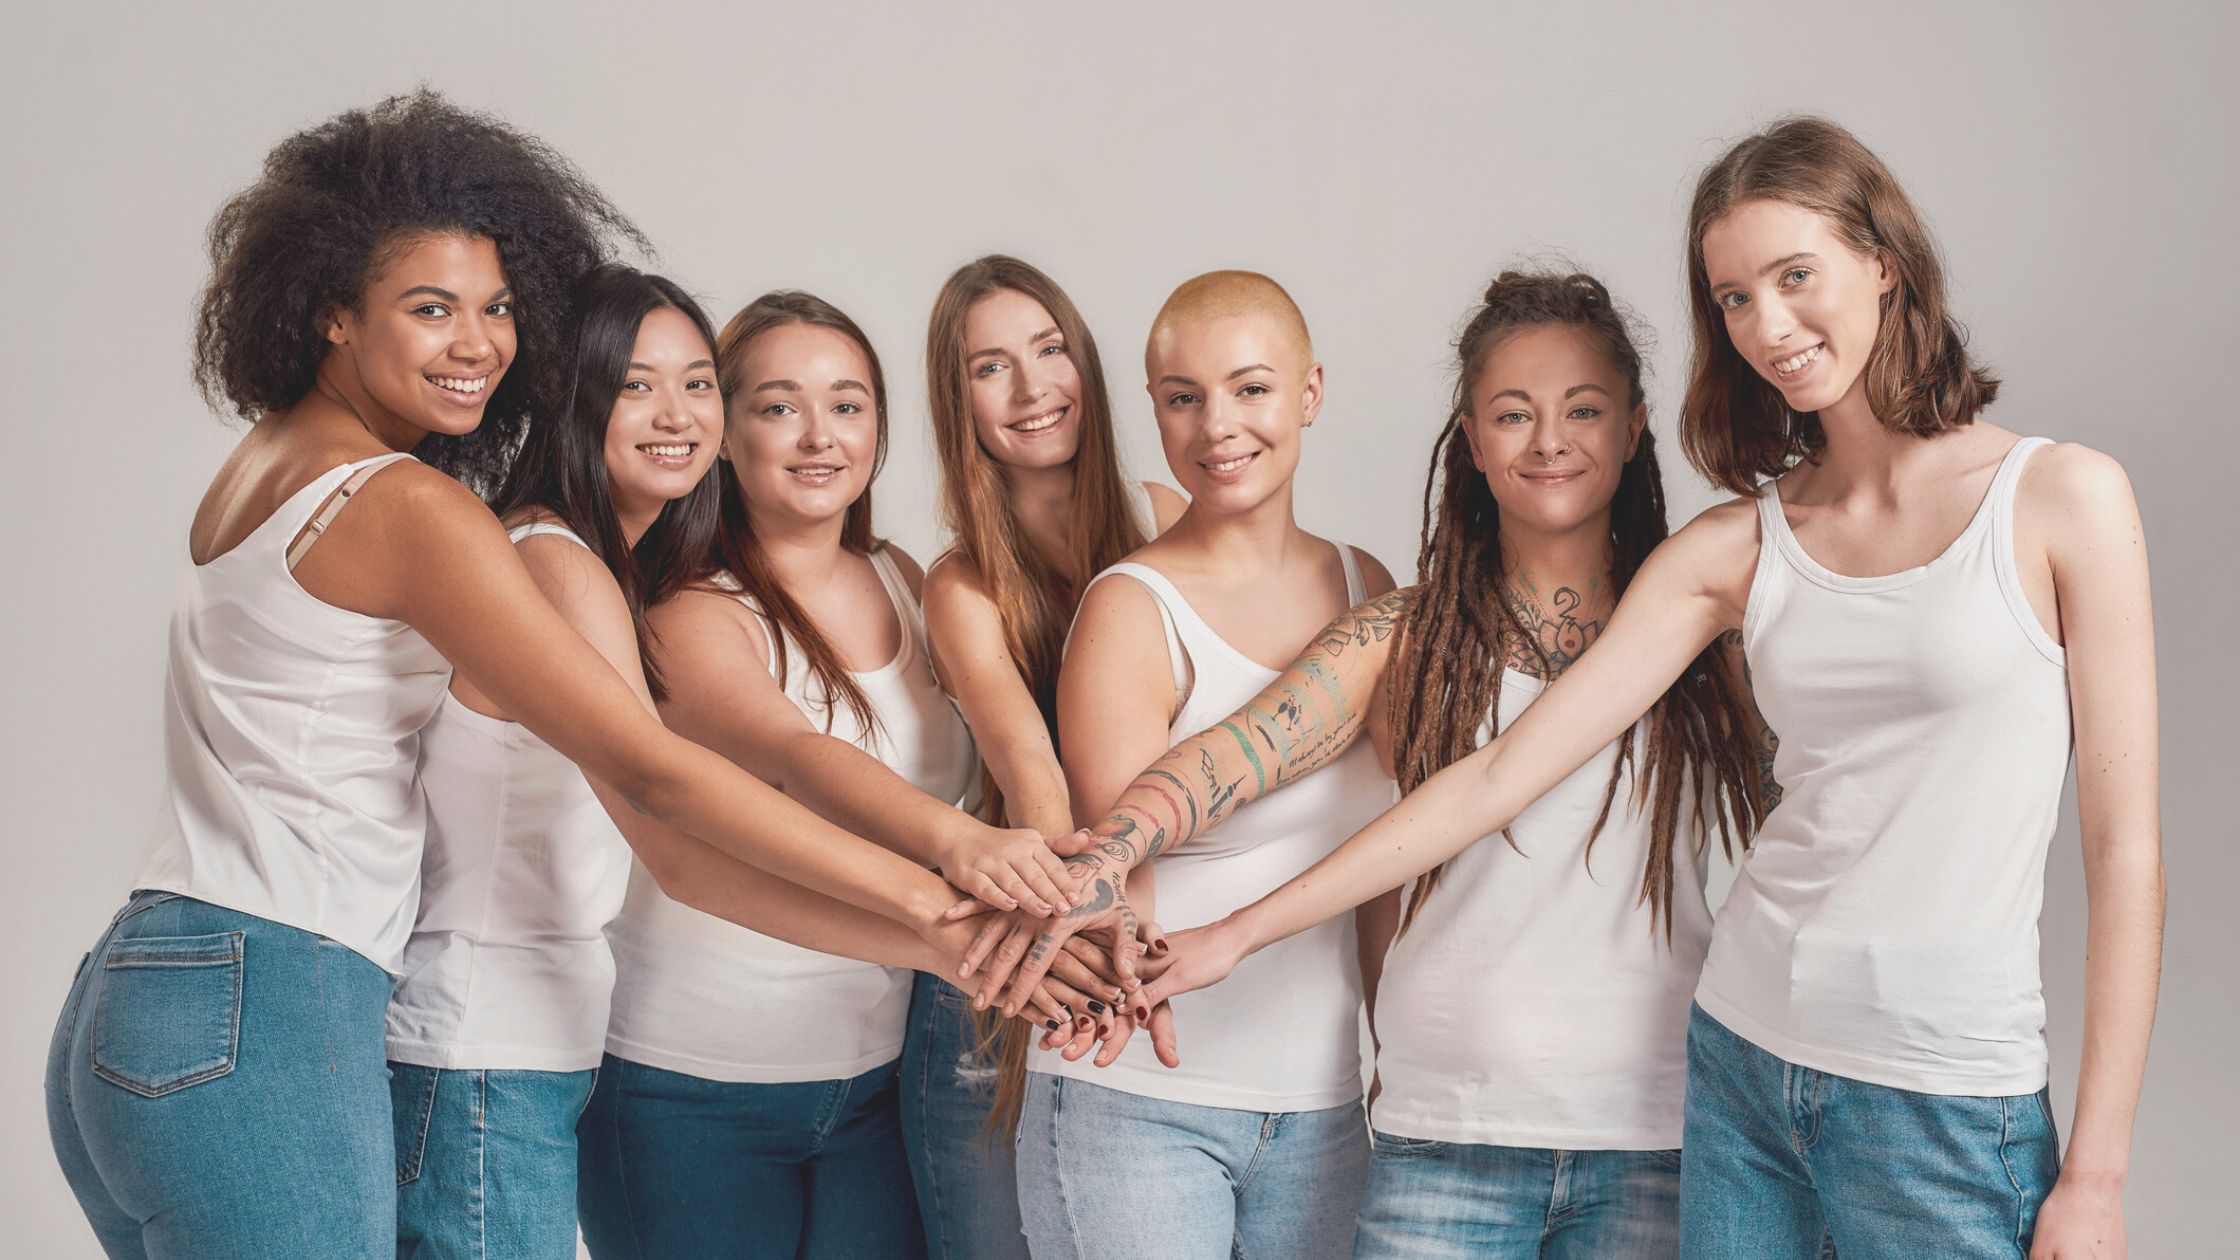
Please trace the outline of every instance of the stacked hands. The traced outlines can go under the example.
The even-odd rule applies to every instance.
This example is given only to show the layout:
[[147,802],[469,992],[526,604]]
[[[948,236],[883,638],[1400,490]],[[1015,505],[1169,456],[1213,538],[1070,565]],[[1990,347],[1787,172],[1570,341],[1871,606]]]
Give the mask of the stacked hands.
[[1219,980],[1242,954],[1216,943],[1226,924],[1178,934],[1176,941],[1196,944],[1189,966],[1177,967],[1183,956],[1153,922],[1139,918],[1127,895],[1127,868],[1107,860],[1091,830],[1045,841],[1028,831],[1005,831],[1001,845],[986,846],[945,874],[967,897],[949,908],[932,931],[936,946],[958,962],[950,983],[972,994],[974,1009],[1000,1008],[1005,1017],[1025,1017],[1046,1029],[1040,1045],[1075,1061],[1096,1050],[1095,1066],[1113,1063],[1139,1029],[1148,1030],[1156,1056],[1168,1068],[1180,1066],[1168,997]]

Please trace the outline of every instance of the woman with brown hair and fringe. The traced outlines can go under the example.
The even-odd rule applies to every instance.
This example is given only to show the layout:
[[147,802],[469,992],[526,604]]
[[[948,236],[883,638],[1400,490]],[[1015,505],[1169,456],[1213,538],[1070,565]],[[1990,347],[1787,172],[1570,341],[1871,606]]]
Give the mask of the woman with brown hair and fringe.
[[[1285,888],[1172,948],[1180,960],[1136,1001],[1210,984],[1244,955],[1441,863],[1515,816],[1624,730],[1721,635],[1740,629],[1764,715],[1782,737],[1773,768],[1785,796],[1767,815],[1716,922],[1691,1020],[1681,1213],[1683,1255],[1815,1258],[1828,1238],[1842,1256],[2120,1256],[2125,1250],[2121,1195],[2158,986],[2162,903],[2151,603],[2143,532],[2131,487],[2116,461],[2090,449],[2019,436],[1978,419],[1998,391],[1946,309],[1941,263],[1923,221],[1887,167],[1841,126],[1803,117],[1785,120],[1731,148],[1700,177],[1685,239],[1697,346],[1681,431],[1692,462],[1742,498],[1710,509],[1645,561],[1594,650],[1497,740],[1433,776],[1397,807]],[[2052,1126],[2037,937],[2044,867],[2073,750],[2089,914],[2083,1045],[2071,1142],[2063,1158]]]
[[[1064,636],[1087,580],[1140,546],[1180,515],[1185,502],[1168,486],[1124,479],[1112,427],[1112,410],[1096,343],[1073,301],[1049,276],[1018,258],[989,254],[951,274],[935,300],[927,337],[928,405],[940,462],[942,516],[955,541],[929,568],[925,581],[925,617],[937,672],[973,733],[985,766],[982,784],[983,816],[1047,836],[1063,835],[1075,825],[1054,741],[1056,680]],[[917,984],[904,1059],[903,1123],[933,1256],[994,1260],[1024,1256],[1008,1136],[1017,1114],[1031,1029],[1019,1024],[993,1037],[955,988],[924,975]],[[1093,1000],[1076,1017],[1107,1014],[1107,1003]]]
[[[857,324],[821,298],[790,290],[761,296],[732,319],[714,345],[715,376],[725,400],[719,524],[710,540],[649,575],[649,631],[666,688],[662,714],[673,729],[722,754],[801,803],[968,888],[1044,913],[1071,902],[1072,883],[1040,836],[993,828],[955,806],[971,794],[979,768],[970,736],[932,680],[918,609],[917,565],[873,533],[870,490],[886,449],[886,396],[878,358]],[[615,958],[614,994],[600,1074],[580,1127],[582,1228],[595,1254],[717,1257],[918,1256],[923,1246],[898,1125],[896,1079],[914,968],[929,962],[901,931],[870,934],[835,915],[776,940],[665,891],[637,870],[608,933]]]
[[[1373,1150],[1353,1254],[1364,1257],[1672,1256],[1676,1250],[1687,1009],[1710,933],[1701,858],[1715,829],[1730,852],[1760,816],[1751,714],[1732,656],[1710,647],[1646,715],[1502,830],[1359,910],[1359,947],[1378,1048]],[[1100,833],[1152,837],[1145,850],[1183,847],[1272,789],[1323,766],[1366,729],[1386,769],[1409,792],[1504,729],[1595,642],[1633,574],[1668,531],[1653,435],[1647,431],[1640,352],[1604,286],[1589,275],[1507,271],[1493,281],[1458,337],[1454,405],[1427,478],[1420,581],[1335,622],[1282,681],[1227,721],[1179,745],[1127,790]],[[1243,750],[1312,746],[1263,780]],[[1199,808],[1176,819],[1166,804],[1180,785]],[[1187,1058],[1189,1020],[1177,1030]]]

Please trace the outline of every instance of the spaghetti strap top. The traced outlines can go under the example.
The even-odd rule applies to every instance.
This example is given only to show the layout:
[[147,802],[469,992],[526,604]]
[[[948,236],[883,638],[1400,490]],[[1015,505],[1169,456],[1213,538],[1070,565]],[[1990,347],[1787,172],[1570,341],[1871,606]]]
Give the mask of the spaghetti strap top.
[[[663,894],[641,865],[633,867],[622,912],[608,928],[618,970],[606,1047],[619,1058],[707,1079],[730,1082],[793,1083],[849,1078],[896,1059],[902,1051],[913,984],[910,971],[808,950],[685,906]],[[866,730],[846,705],[832,705],[814,684],[803,653],[790,642],[782,675],[771,652],[772,675],[812,725],[873,755],[915,788],[944,802],[964,802],[978,783],[979,761],[969,731],[933,678],[921,611],[892,555],[884,548],[869,557],[902,625],[896,658],[874,670],[852,673],[879,722],[876,731]],[[768,634],[776,631],[752,596],[723,581]]]
[[[604,1047],[614,967],[603,930],[622,905],[630,867],[630,848],[575,764],[521,724],[478,713],[447,692],[421,737],[420,780],[428,814],[420,903],[387,1016],[387,1056],[395,1061],[441,1068],[577,1071],[597,1067]],[[508,534],[516,544],[530,537],[556,536],[589,550],[581,538],[560,524],[542,522],[515,526]]]
[[[1029,1068],[1165,1101],[1266,1112],[1312,1110],[1345,1104],[1361,1096],[1358,1025],[1362,997],[1352,915],[1338,915],[1240,962],[1229,981],[1213,990],[1174,998],[1177,1027],[1189,1029],[1184,1063],[1176,1070],[1161,1066],[1141,1036],[1108,1068],[1067,1062],[1057,1053],[1034,1052]],[[1224,824],[1157,858],[1158,921],[1170,931],[1207,924],[1285,884],[1391,805],[1396,794],[1367,740],[1358,743],[1316,773],[1252,803]],[[1122,575],[1143,585],[1160,609],[1179,702],[1169,733],[1171,746],[1223,720],[1281,675],[1239,652],[1208,625],[1166,576],[1144,564],[1127,561],[1107,569],[1096,582]],[[1353,549],[1339,544],[1350,607],[1367,598]]]
[[2026,437],[2006,454],[1975,516],[1948,548],[1927,564],[1889,575],[1854,578],[1816,563],[1789,530],[1776,481],[1759,498],[1761,549],[1742,628],[1759,706],[1780,740],[1773,772],[1785,794],[1759,831],[1715,924],[1697,1003],[1732,1032],[1795,1064],[1901,1089],[1941,1095],[2000,1096],[2033,1093],[2047,1082],[2038,936],[2044,866],[2072,750],[2065,656],[2040,623],[2015,572],[2013,519],[2016,487],[2028,459],[2048,441]]
[[314,539],[347,500],[336,491],[408,456],[399,452],[336,466],[303,486],[235,547],[204,564],[189,566],[170,622],[164,710],[166,781],[153,844],[136,877],[135,887],[175,892],[325,936],[395,973],[413,921],[425,817],[415,777],[419,735],[446,693],[451,667],[416,630],[403,623],[337,608],[310,595],[291,574],[291,541],[309,524]]

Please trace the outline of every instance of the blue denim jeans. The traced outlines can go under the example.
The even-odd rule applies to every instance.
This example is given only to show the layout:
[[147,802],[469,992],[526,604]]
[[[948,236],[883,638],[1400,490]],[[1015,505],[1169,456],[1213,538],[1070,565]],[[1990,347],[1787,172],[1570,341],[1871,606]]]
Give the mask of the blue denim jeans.
[[1507,1147],[1402,1138],[1376,1132],[1355,1240],[1355,1260],[1459,1260],[1468,1256],[1508,1260],[1669,1260],[1678,1253],[1680,1151],[1579,1151]]
[[391,1088],[397,1156],[398,1260],[574,1260],[576,1253],[577,1122],[592,1092],[595,1071],[445,1069],[391,1062]]
[[1814,1260],[1829,1240],[1842,1260],[1912,1257],[2027,1257],[2037,1212],[2058,1174],[2058,1148],[2046,1091],[2002,1098],[1934,1095],[1881,1086],[1793,1065],[1742,1039],[1698,1008],[1691,1015],[1681,1203],[1682,1255],[1709,1260],[1738,1256]]
[[1368,1132],[1360,1102],[1308,1112],[1267,1113],[1163,1101],[1048,1074],[1030,1072],[1017,1143],[1019,1201],[1032,1255],[1038,1260],[1345,1260],[1352,1255],[1355,1216],[1368,1164]]
[[1026,1260],[1028,1253],[1019,1214],[1011,1134],[990,1132],[987,1122],[996,1098],[998,1064],[992,1047],[984,1052],[967,995],[940,979],[924,973],[917,975],[901,1069],[901,1126],[925,1226],[928,1254],[935,1260]]
[[596,1260],[839,1260],[856,1257],[913,1260],[924,1257],[924,1237],[899,1130],[896,1066],[892,1063],[851,1079],[785,1084],[723,1083],[607,1056],[579,1128],[579,1212],[585,1240]]
[[110,1257],[347,1258],[391,1260],[395,1252],[395,1178],[383,1020],[392,981],[382,969],[352,950],[308,932],[171,893],[137,892],[81,963],[53,1036],[45,1083],[50,1133],[63,1173]]

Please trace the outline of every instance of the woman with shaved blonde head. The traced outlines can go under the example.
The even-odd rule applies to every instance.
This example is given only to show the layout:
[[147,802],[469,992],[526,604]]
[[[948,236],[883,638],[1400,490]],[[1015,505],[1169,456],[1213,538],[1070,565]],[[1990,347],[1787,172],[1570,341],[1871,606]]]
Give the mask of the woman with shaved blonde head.
[[[1157,316],[1146,352],[1147,382],[1169,467],[1193,501],[1173,528],[1091,583],[1072,631],[1057,691],[1062,753],[1077,817],[1099,817],[1140,769],[1257,693],[1333,614],[1392,588],[1384,567],[1356,549],[1307,534],[1293,518],[1293,483],[1306,431],[1322,409],[1324,377],[1297,306],[1275,281],[1249,272],[1215,272],[1184,283]],[[1350,919],[1324,924],[1253,960],[1253,974],[1215,996],[1177,1005],[1189,1052],[1178,1060],[1163,1019],[1150,1044],[1128,1042],[1127,1015],[1097,1021],[1110,1036],[1093,1061],[1082,1061],[1087,1044],[1034,1058],[1019,1131],[1021,1212],[1037,1257],[1348,1256],[1369,1152],[1361,1105],[1358,1022],[1362,991]],[[1358,750],[1271,806],[1239,818],[1213,843],[1166,854],[1157,864],[1161,913],[1170,923],[1199,925],[1291,878],[1391,802],[1391,787],[1371,754]],[[1074,858],[1098,894],[1059,922],[1017,924],[1027,951],[1050,951],[1070,929],[1146,888],[1151,866],[1137,866],[1133,890],[1122,883],[1117,851]]]

